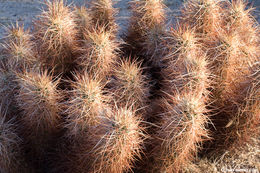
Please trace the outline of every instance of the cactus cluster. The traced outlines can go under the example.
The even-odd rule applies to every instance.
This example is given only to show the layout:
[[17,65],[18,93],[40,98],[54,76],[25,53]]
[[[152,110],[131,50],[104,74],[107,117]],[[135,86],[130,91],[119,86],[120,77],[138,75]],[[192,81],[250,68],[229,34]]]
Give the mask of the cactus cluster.
[[162,0],[134,0],[130,2],[131,13],[128,29],[119,37],[119,27],[116,22],[117,11],[112,0],[94,0],[87,6],[78,7],[66,4],[63,0],[47,0],[41,14],[34,19],[32,29],[25,30],[20,23],[6,27],[6,34],[0,48],[0,173],[40,173],[44,172],[87,173],[159,172],[175,173],[184,172],[201,172],[201,163],[207,162],[209,166],[210,159],[222,157],[225,152],[235,152],[246,144],[254,143],[260,134],[260,36],[259,27],[252,14],[253,8],[242,0],[187,0],[176,17],[176,22],[168,24],[167,10]]

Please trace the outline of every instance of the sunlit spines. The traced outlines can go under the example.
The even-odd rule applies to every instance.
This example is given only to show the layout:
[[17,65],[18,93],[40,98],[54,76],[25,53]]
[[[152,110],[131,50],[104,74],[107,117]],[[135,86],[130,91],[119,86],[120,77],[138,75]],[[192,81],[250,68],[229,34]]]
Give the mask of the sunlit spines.
[[162,71],[162,75],[164,78],[162,89],[164,93],[161,98],[157,100],[160,108],[158,113],[162,120],[158,123],[157,132],[155,133],[156,145],[152,153],[155,162],[154,171],[164,172],[181,172],[194,161],[203,141],[209,139],[209,133],[206,128],[208,124],[208,110],[206,106],[209,96],[208,88],[210,87],[210,74],[208,67],[207,57],[202,50],[194,30],[184,27],[180,27],[171,31],[167,37],[169,53],[164,58],[165,63],[167,66]]
[[130,23],[125,38],[126,43],[130,45],[135,53],[140,54],[147,56],[147,60],[157,65],[160,63],[161,43],[161,38],[165,33],[165,27],[164,27],[166,19],[165,16],[165,6],[161,0],[142,0],[140,1],[134,0],[130,2],[132,11],[132,15],[130,19]]
[[253,65],[260,61],[258,56],[259,52],[259,30],[258,25],[252,15],[252,8],[246,5],[245,1],[235,0],[226,3],[224,14],[224,27],[223,25],[224,32],[219,33],[218,39],[213,41],[217,43],[211,50],[213,54],[209,56],[212,61],[211,65],[212,67],[212,72],[215,75],[212,96],[213,102],[211,106],[215,109],[215,114],[212,118],[214,125],[214,129],[212,128],[214,134],[213,138],[216,139],[212,144],[214,145],[209,148],[215,148],[215,151],[223,151],[221,152],[231,151],[231,149],[237,149],[249,141],[253,135],[249,135],[251,130],[251,129],[255,129],[253,124],[252,128],[246,122],[256,122],[251,119],[258,119],[249,111],[255,103],[255,101],[247,101],[254,87],[254,73],[251,69],[255,68]]
[[74,20],[74,13],[70,10],[68,6],[65,5],[63,0],[56,0],[52,1],[46,1],[46,8],[48,9],[42,11],[38,18],[35,22],[35,33],[34,33],[41,56],[41,60],[47,68],[52,69],[54,68],[58,74],[66,72],[68,70],[69,66],[73,61],[72,55],[76,45],[77,45],[76,38],[77,31],[76,28],[76,24]]
[[7,57],[7,62],[6,62],[10,69],[14,71],[20,71],[28,68],[32,68],[33,66],[37,65],[37,55],[35,47],[33,40],[32,42],[33,37],[29,32],[29,30],[24,30],[24,26],[19,26],[19,25],[17,22],[15,26],[11,25],[6,30],[7,34],[5,38],[5,41],[2,46],[3,46],[4,50],[3,50]]
[[[133,162],[140,157],[140,153],[142,150],[142,144],[145,137],[143,130],[140,124],[141,120],[138,115],[135,114],[135,111],[130,108],[116,108],[109,114],[111,115],[101,117],[102,122],[97,126],[93,126],[89,129],[90,132],[86,139],[85,143],[82,143],[80,155],[79,159],[82,160],[78,163],[82,163],[80,171],[84,173],[84,170],[92,172],[100,172],[122,173],[126,171],[130,171],[133,165]],[[85,165],[90,163],[90,166],[86,167]]]
[[113,7],[114,3],[112,0],[93,0],[91,3],[91,14],[94,25],[96,25],[96,29],[103,29],[107,32],[111,32],[114,33],[116,32],[118,27],[115,21],[115,16],[118,12],[116,11],[118,10]]
[[78,31],[77,38],[78,36],[78,40],[83,40],[83,34],[85,30],[88,30],[92,28],[93,26],[92,17],[91,19],[90,13],[86,7],[82,6],[80,7],[76,7],[74,8],[74,12],[76,27]]
[[253,15],[254,8],[248,4],[248,2],[244,0],[232,0],[228,5],[226,16],[226,26],[230,31],[237,32],[240,37],[241,41],[245,42],[247,44],[252,44],[252,43],[256,44],[257,40],[259,41],[259,27],[257,22]]
[[226,133],[226,137],[225,144],[229,147],[228,149],[229,151],[233,151],[233,149],[238,149],[244,146],[244,144],[251,144],[253,140],[259,136],[260,132],[260,96],[260,85],[259,80],[260,76],[259,69],[259,63],[256,63],[251,70],[252,75],[248,78],[252,77],[253,78],[250,82],[251,86],[246,88],[247,91],[244,100],[245,101],[241,103],[237,103],[237,107],[236,112],[232,115],[229,114],[230,117],[228,122],[225,127]]
[[202,142],[209,139],[209,133],[206,127],[208,122],[207,111],[205,103],[205,96],[199,95],[192,93],[185,93],[173,96],[168,95],[168,98],[161,100],[160,104],[163,109],[162,116],[162,120],[160,126],[156,134],[156,138],[159,145],[155,147],[154,155],[155,165],[154,169],[160,172],[166,171],[167,172],[180,172],[192,163],[197,156],[198,151],[201,147]]
[[[237,110],[237,105],[241,105],[241,107],[244,102],[248,91],[250,89],[253,78],[251,76],[251,70],[250,70],[257,61],[257,57],[254,55],[252,56],[243,51],[242,47],[245,46],[243,42],[237,32],[232,33],[228,33],[221,35],[220,44],[216,51],[218,52],[219,56],[215,59],[213,63],[214,65],[213,69],[216,76],[216,80],[214,88],[214,99],[216,99],[216,103],[220,109],[224,109],[221,111],[231,111],[231,117]],[[259,52],[259,48],[255,47],[255,51]]]
[[210,39],[208,41],[213,38],[219,37],[218,36],[218,34],[223,31],[222,30],[224,25],[224,12],[223,7],[225,4],[225,0],[190,0],[186,2],[185,2],[181,11],[180,22],[190,26],[191,28],[195,28],[196,32],[196,34],[197,32],[201,38],[202,35],[203,39]]
[[70,96],[68,101],[64,103],[66,108],[65,112],[67,115],[67,123],[66,127],[68,130],[68,136],[72,136],[80,137],[81,135],[85,135],[88,128],[95,125],[100,123],[99,120],[101,115],[106,114],[106,105],[109,100],[109,96],[104,95],[104,85],[100,79],[95,78],[95,76],[91,76],[86,72],[82,75],[79,73],[74,75],[75,82],[71,81],[72,90],[67,92]]
[[138,27],[136,31],[136,32],[140,32],[139,34],[146,34],[141,32],[148,32],[151,29],[153,29],[157,27],[163,27],[161,26],[165,21],[165,7],[162,1],[160,0],[143,0],[139,1],[135,0],[131,2],[132,9],[133,11],[133,15],[131,19],[132,24],[131,27]]
[[132,63],[130,59],[125,59],[127,60],[121,60],[118,64],[117,68],[114,69],[114,75],[115,77],[114,82],[114,86],[113,91],[112,91],[118,104],[123,106],[127,105],[131,105],[137,109],[143,109],[147,106],[149,94],[149,84],[147,76],[144,75],[141,66],[141,64],[135,61],[133,62]]
[[109,71],[111,71],[113,65],[117,58],[117,53],[115,52],[119,50],[119,49],[117,40],[111,39],[111,37],[113,33],[105,31],[105,27],[104,29],[90,31],[86,31],[83,33],[84,37],[84,41],[82,47],[80,51],[82,51],[82,56],[78,57],[77,62],[83,70],[83,71],[87,71],[93,76],[100,76],[100,78],[105,78],[105,76],[107,76]]
[[18,105],[18,108],[21,112],[20,122],[19,124],[21,127],[21,135],[25,145],[27,152],[26,156],[28,160],[35,168],[39,170],[43,169],[43,165],[46,166],[48,158],[47,157],[52,146],[55,142],[56,136],[60,131],[61,116],[60,113],[61,109],[60,104],[60,100],[62,96],[57,88],[59,81],[58,79],[53,79],[51,75],[46,72],[37,72],[31,71],[19,75],[17,80],[18,82],[19,89],[16,96],[16,101]]
[[60,118],[59,112],[60,110],[60,106],[59,102],[61,98],[61,95],[57,88],[59,81],[58,79],[54,80],[46,71],[38,73],[39,72],[26,72],[18,77],[19,91],[17,97],[17,101],[20,109],[23,110],[23,120],[29,128],[33,128],[37,131],[43,132],[47,132],[56,129]]
[[202,50],[202,48],[197,39],[194,30],[180,27],[171,31],[167,37],[168,43],[168,48],[169,52],[164,58],[165,64],[167,64],[166,68],[162,69],[162,74],[164,77],[164,81],[162,89],[168,93],[176,94],[176,93],[184,91],[189,92],[193,92],[199,94],[203,94],[208,95],[208,90],[207,90],[210,86],[211,81],[210,78],[210,72],[208,68],[209,63],[206,54]]

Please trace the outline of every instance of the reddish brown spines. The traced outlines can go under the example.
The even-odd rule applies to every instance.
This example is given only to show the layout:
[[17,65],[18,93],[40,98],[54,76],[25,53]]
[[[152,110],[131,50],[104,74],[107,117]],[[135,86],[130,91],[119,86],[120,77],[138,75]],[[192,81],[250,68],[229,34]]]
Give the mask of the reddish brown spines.
[[53,81],[52,77],[47,74],[47,72],[38,73],[36,72],[25,72],[25,74],[19,76],[18,80],[19,88],[19,92],[17,97],[17,101],[19,106],[23,111],[24,117],[23,115],[23,120],[28,126],[28,128],[32,128],[38,131],[46,132],[46,131],[56,129],[60,118],[59,112],[60,110],[59,100],[61,99],[61,95],[57,89],[57,87],[59,80]]
[[151,62],[158,65],[161,60],[160,59],[161,48],[160,46],[161,42],[161,38],[165,32],[164,23],[165,25],[165,7],[161,0],[145,0],[137,1],[135,0],[131,2],[132,13],[129,29],[128,27],[128,32],[125,37],[125,41],[131,46],[135,54],[146,56],[146,59]]
[[[254,8],[250,6],[249,6],[247,2],[243,0],[233,0],[228,4],[228,8],[227,10],[225,20],[226,18],[226,26],[229,31],[236,32],[239,36],[241,40],[241,42],[245,42],[247,45],[245,46],[251,46],[256,44],[259,40],[259,30],[258,25],[255,20],[255,19],[252,14],[254,10]],[[249,53],[255,53],[253,52],[255,51],[251,52],[253,50],[252,49],[248,49]]]
[[13,116],[15,113],[17,109],[17,105],[15,101],[15,94],[17,90],[18,86],[17,88],[16,76],[14,73],[7,70],[7,67],[4,67],[0,68],[0,106],[2,111],[7,113],[7,118],[13,118]]
[[209,139],[209,133],[206,127],[208,123],[206,103],[208,99],[208,90],[210,79],[209,73],[207,67],[208,65],[205,54],[202,50],[196,38],[194,31],[184,28],[177,28],[179,29],[171,31],[168,37],[170,43],[174,42],[173,46],[169,43],[169,54],[164,58],[168,68],[162,70],[165,81],[163,87],[165,93],[162,98],[158,100],[161,111],[159,115],[162,119],[160,123],[158,123],[159,128],[155,135],[158,147],[157,145],[154,149],[153,154],[155,161],[154,171],[165,172],[180,172],[190,165],[191,165],[196,156],[202,142]]
[[143,73],[141,66],[141,64],[137,62],[133,62],[129,59],[125,60],[121,60],[113,71],[114,71],[114,74],[115,78],[112,82],[114,87],[113,86],[112,91],[118,104],[122,106],[129,105],[130,105],[137,109],[144,109],[148,102],[149,92],[149,86],[147,81],[148,79],[145,75],[141,74]]
[[200,95],[184,93],[183,95],[170,96],[164,100],[161,100],[160,104],[161,104],[163,110],[162,115],[162,120],[160,124],[160,128],[156,134],[157,140],[161,141],[161,146],[157,146],[155,149],[156,150],[154,157],[156,161],[154,169],[159,171],[174,172],[180,172],[189,166],[193,164],[194,159],[195,159],[203,141],[209,139],[209,134],[206,128],[206,124],[208,123],[208,119],[206,115],[207,111],[204,98]]
[[74,11],[74,15],[76,26],[78,32],[77,36],[77,40],[82,41],[84,39],[83,34],[85,31],[90,29],[94,26],[93,25],[92,19],[90,13],[86,7],[82,6],[83,7],[75,7]]
[[[250,14],[251,8],[246,11],[246,4],[242,1],[237,1],[232,1],[227,7],[225,21],[225,31],[219,35],[219,41],[221,44],[214,50],[217,52],[217,56],[214,60],[214,66],[216,78],[213,93],[214,102],[213,106],[218,109],[219,113],[214,118],[215,127],[217,128],[215,139],[216,138],[220,145],[219,149],[223,151],[223,140],[225,137],[225,149],[230,150],[230,149],[239,148],[244,143],[249,141],[251,128],[244,122],[252,122],[254,118],[259,119],[249,112],[253,105],[257,104],[257,100],[252,99],[248,103],[248,99],[252,96],[251,92],[255,90],[253,71],[255,65],[259,60],[258,56],[259,52],[259,31],[253,18]],[[248,25],[248,30],[243,26]]]
[[210,87],[210,72],[208,69],[208,63],[206,54],[202,50],[202,48],[196,35],[194,31],[190,29],[184,28],[179,27],[178,29],[172,30],[167,38],[169,43],[168,50],[169,48],[169,54],[164,57],[164,61],[167,63],[167,67],[162,70],[164,78],[163,87],[162,89],[167,93],[171,94],[175,94],[183,91],[194,92],[198,94],[203,94],[208,95],[208,90],[206,89]]
[[108,114],[100,117],[100,123],[96,126],[92,126],[88,129],[89,133],[86,137],[84,142],[83,140],[77,148],[78,157],[77,155],[78,163],[83,163],[75,166],[77,166],[76,170],[83,173],[87,171],[92,172],[101,172],[122,173],[131,170],[133,161],[134,161],[140,157],[142,142],[144,137],[143,130],[140,126],[140,120],[136,114],[130,109],[124,108],[119,108]]
[[117,31],[118,27],[115,21],[115,16],[117,13],[117,9],[113,8],[113,4],[114,4],[112,0],[95,0],[91,2],[91,14],[93,22],[96,26],[96,29],[103,29],[107,32],[111,32],[114,33]]
[[34,42],[32,41],[33,37],[29,32],[29,30],[24,30],[23,26],[19,26],[17,22],[15,26],[11,26],[7,28],[7,33],[8,33],[6,37],[5,42],[3,45],[4,50],[3,50],[6,55],[7,65],[11,70],[16,71],[21,71],[25,69],[32,68],[32,66],[38,65],[37,64],[37,54],[34,46]]
[[65,103],[67,118],[67,123],[66,128],[68,128],[68,136],[79,138],[83,135],[83,138],[86,134],[86,130],[91,126],[94,126],[100,123],[99,121],[101,116],[106,113],[107,104],[109,100],[109,96],[104,96],[104,87],[100,80],[93,77],[89,75],[86,71],[83,75],[78,74],[74,76],[76,81],[71,83],[72,90],[67,93],[70,95],[70,99]]
[[74,48],[77,44],[76,40],[75,40],[77,32],[76,29],[76,25],[74,19],[74,15],[72,11],[65,5],[63,0],[58,0],[53,2],[47,1],[46,2],[47,9],[43,11],[35,22],[35,36],[41,56],[41,60],[44,65],[48,68],[52,70],[54,68],[56,73],[63,73],[70,69],[69,68],[70,64],[74,61],[72,57]]
[[20,124],[21,128],[21,134],[24,140],[25,147],[28,151],[28,161],[32,164],[38,169],[42,169],[42,165],[44,165],[47,158],[48,152],[53,144],[55,143],[54,140],[60,129],[60,123],[61,118],[60,113],[60,103],[61,95],[57,88],[59,81],[58,79],[54,80],[47,72],[26,72],[23,74],[19,75],[18,80],[17,78],[19,88],[17,93],[16,100],[19,110],[21,110]]
[[81,50],[82,54],[77,60],[78,65],[84,70],[82,71],[87,71],[93,76],[98,76],[101,78],[99,79],[104,79],[108,74],[108,72],[110,72],[114,62],[116,61],[117,57],[116,50],[118,50],[118,44],[116,40],[110,38],[113,37],[113,33],[105,31],[105,28],[101,29],[101,27],[99,30],[85,31],[83,34],[84,39],[83,44]]
[[16,125],[12,123],[14,119],[9,121],[6,119],[6,115],[0,109],[0,161],[0,172],[7,173],[11,172],[13,173],[26,172],[30,173],[29,169],[27,169],[27,167],[26,162],[25,162],[21,144],[22,140],[18,137],[16,130]]
[[180,19],[181,17],[181,23],[183,23],[190,26],[191,28],[195,28],[197,34],[198,32],[199,36],[199,37],[203,37],[203,42],[208,41],[212,41],[212,39],[217,37],[220,32],[222,32],[223,28],[222,29],[224,22],[224,12],[222,7],[225,5],[225,0],[224,1],[220,0],[190,0],[185,3],[184,4],[182,9]]

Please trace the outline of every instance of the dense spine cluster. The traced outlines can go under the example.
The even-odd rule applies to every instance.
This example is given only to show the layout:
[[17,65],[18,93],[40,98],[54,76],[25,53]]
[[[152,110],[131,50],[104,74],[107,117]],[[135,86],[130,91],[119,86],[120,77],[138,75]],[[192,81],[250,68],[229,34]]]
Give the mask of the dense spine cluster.
[[25,29],[20,23],[6,27],[6,34],[0,46],[0,173],[42,173],[46,172],[57,173],[88,173],[161,172],[206,172],[200,170],[204,162],[212,166],[211,159],[219,159],[221,163],[230,155],[232,159],[244,145],[254,143],[260,135],[260,45],[260,36],[259,27],[252,14],[253,8],[242,0],[189,0],[185,2],[180,11],[174,23],[169,28],[167,22],[166,8],[162,0],[133,0],[129,3],[131,12],[128,28],[122,35],[122,42],[119,37],[119,27],[116,22],[117,9],[113,7],[115,3],[111,0],[92,0],[88,6],[79,7],[68,5],[62,0],[47,0],[41,14],[35,19],[33,29]]
[[158,143],[154,150],[155,170],[162,172],[179,172],[189,165],[191,165],[199,150],[202,142],[209,139],[209,133],[207,129],[208,120],[207,113],[210,111],[206,109],[209,93],[208,89],[210,82],[210,75],[207,66],[208,65],[205,53],[201,50],[201,46],[196,38],[194,31],[187,29],[179,28],[175,30],[172,30],[168,36],[168,43],[174,43],[169,45],[169,54],[165,57],[165,61],[167,61],[167,67],[162,72],[165,79],[163,86],[164,94],[158,102],[159,102],[161,122],[158,124],[159,128],[155,136]]

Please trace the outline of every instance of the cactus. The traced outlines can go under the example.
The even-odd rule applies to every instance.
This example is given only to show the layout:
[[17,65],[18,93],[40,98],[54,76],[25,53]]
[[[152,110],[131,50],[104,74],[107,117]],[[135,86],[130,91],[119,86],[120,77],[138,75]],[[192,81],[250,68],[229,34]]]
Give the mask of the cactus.
[[97,0],[91,2],[91,14],[93,21],[93,22],[97,27],[101,27],[102,30],[104,28],[106,32],[116,32],[117,30],[117,25],[115,21],[115,16],[117,13],[117,9],[113,8],[113,6],[114,2],[110,0]]
[[106,114],[100,115],[100,119],[99,123],[95,126],[90,126],[88,129],[89,133],[81,142],[76,148],[75,151],[76,156],[75,159],[77,164],[70,165],[73,167],[73,170],[67,172],[74,172],[75,170],[78,172],[109,172],[114,173],[119,172],[123,172],[127,170],[130,170],[132,166],[132,162],[140,156],[140,149],[143,137],[144,137],[142,130],[140,126],[140,120],[133,110],[126,108],[118,108],[118,110],[111,110],[113,111]]
[[9,69],[16,70],[21,70],[31,68],[32,65],[37,65],[37,60],[32,40],[32,36],[29,32],[29,30],[25,31],[23,28],[23,26],[19,26],[18,22],[17,24],[16,22],[16,26],[11,26],[7,27],[7,31],[6,32],[8,33],[6,37],[5,42],[3,45],[5,54],[6,54],[7,65],[9,66]]
[[82,40],[84,39],[83,34],[84,31],[85,33],[85,30],[90,30],[92,26],[92,19],[89,13],[86,8],[87,7],[81,6],[83,7],[75,7],[74,12],[75,19],[74,19],[76,24],[76,28],[78,32],[77,36],[77,40]]
[[70,11],[69,7],[65,6],[63,0],[52,1],[46,1],[47,10],[44,10],[40,16],[39,14],[39,19],[35,21],[35,33],[34,33],[36,41],[39,46],[38,46],[40,54],[40,60],[44,66],[51,70],[54,68],[56,74],[64,73],[70,70],[70,66],[74,59],[72,58],[73,52],[77,44],[75,38],[77,33],[76,28],[76,24],[74,20],[74,15],[72,11]]
[[161,111],[160,113],[161,119],[157,133],[154,135],[158,143],[153,152],[155,163],[154,171],[165,172],[179,172],[192,163],[197,154],[202,142],[209,139],[209,133],[206,128],[208,123],[207,110],[206,105],[209,93],[208,89],[210,82],[207,66],[208,65],[205,54],[201,49],[195,34],[195,32],[187,28],[180,28],[172,30],[168,37],[168,42],[173,44],[169,44],[169,53],[165,58],[168,62],[167,67],[162,71],[165,78],[163,89],[165,93],[163,97],[158,101]]
[[[212,129],[214,132],[214,137],[218,141],[213,144],[220,143],[219,149],[223,151],[223,146],[230,149],[233,147],[237,148],[243,145],[238,145],[245,139],[242,134],[248,134],[250,137],[249,133],[243,133],[246,131],[250,131],[252,129],[241,124],[247,121],[251,122],[252,116],[247,111],[252,104],[254,105],[257,99],[251,100],[249,104],[248,99],[253,92],[254,88],[253,84],[254,79],[252,69],[259,60],[257,55],[259,51],[259,32],[255,20],[251,14],[253,10],[251,7],[247,8],[247,4],[242,0],[222,1],[209,1],[211,0],[200,1],[194,0],[196,1],[188,1],[185,5],[182,11],[182,22],[195,28],[195,29],[202,41],[201,41],[206,50],[211,61],[210,65],[215,78],[213,82],[212,99],[213,104],[211,104],[216,113],[212,119],[217,130]],[[259,121],[257,117],[255,117],[256,121]],[[223,145],[223,139],[226,139],[224,143]],[[197,21],[194,26],[194,21]]]
[[104,88],[100,80],[93,78],[86,73],[83,75],[79,74],[75,76],[76,82],[71,82],[72,91],[68,91],[68,95],[71,95],[70,99],[65,103],[66,111],[65,111],[68,116],[67,118],[69,123],[67,125],[69,136],[77,135],[76,137],[78,138],[85,134],[84,132],[88,129],[88,127],[99,123],[99,116],[104,115],[106,110],[105,108],[110,98],[104,95]]
[[[167,22],[166,8],[161,0],[134,0],[130,2],[132,13],[127,30],[122,36],[125,43],[119,39],[119,28],[116,22],[117,9],[113,7],[113,0],[93,0],[88,7],[75,7],[67,4],[62,0],[47,0],[42,12],[34,21],[34,28],[25,30],[23,25],[17,24],[6,27],[7,34],[0,46],[0,173],[33,172],[98,173],[105,172],[112,173],[135,172],[201,172],[200,168],[206,163],[209,167],[213,165],[212,160],[222,158],[224,152],[228,152],[233,159],[232,151],[237,151],[245,144],[251,145],[259,135],[260,120],[259,85],[259,28],[252,14],[253,9],[242,0],[216,0],[187,0],[181,9],[178,21],[168,28]],[[217,167],[221,166],[223,159]]]
[[146,108],[145,107],[150,99],[148,99],[149,95],[149,84],[144,80],[147,80],[146,76],[142,75],[141,64],[136,62],[131,62],[130,59],[126,59],[128,60],[121,60],[118,65],[114,70],[114,74],[115,78],[112,90],[118,103],[122,104],[122,106],[126,105],[130,105],[136,108],[137,109],[141,109],[143,112]]
[[118,49],[118,45],[117,42],[113,39],[111,39],[113,33],[105,31],[105,27],[103,29],[91,31],[86,31],[83,33],[84,37],[84,43],[81,49],[82,53],[82,55],[77,58],[77,62],[84,72],[85,71],[89,71],[90,74],[94,76],[100,76],[101,79],[108,75],[108,74],[111,70],[111,66],[114,64],[117,57],[116,52],[114,52]]
[[151,62],[156,66],[161,61],[160,57],[162,57],[161,54],[162,48],[160,47],[161,39],[165,32],[165,22],[166,24],[165,17],[165,6],[161,0],[148,0],[134,1],[136,0],[129,2],[131,3],[132,15],[130,19],[130,25],[127,33],[124,38],[127,44],[131,46],[130,52],[132,52],[138,56],[144,56],[146,61]]
[[7,118],[9,119],[13,118],[13,114],[14,116],[17,108],[17,106],[15,102],[15,95],[17,87],[16,76],[12,71],[9,71],[7,67],[1,67],[0,70],[0,88],[1,86],[0,93],[0,100],[1,110],[7,114]]
[[6,118],[6,114],[1,110],[0,117],[0,171],[4,173],[8,173],[10,172],[15,173],[22,172],[26,172],[30,173],[31,171],[26,164],[25,160],[24,159],[24,154],[22,151],[21,146],[21,142],[22,142],[18,135],[16,131],[17,129],[16,124],[14,124],[14,119],[8,121]]
[[[195,28],[196,32],[199,33],[199,37],[203,37],[203,42],[212,40],[213,38],[217,38],[219,33],[222,31],[222,26],[224,25],[224,21],[223,19],[224,15],[223,12],[223,8],[225,0],[190,0],[186,2],[185,2],[181,10],[181,14],[180,19],[181,17],[181,23],[188,25],[192,28]],[[209,42],[207,42],[208,46],[211,45]]]
[[33,158],[33,157],[37,157],[37,159],[31,161],[35,164],[37,169],[41,169],[41,165],[44,165],[47,159],[46,157],[53,144],[56,143],[52,140],[54,140],[59,131],[60,121],[60,107],[59,103],[61,98],[61,93],[57,90],[57,86],[60,80],[53,81],[52,77],[46,72],[36,73],[38,72],[26,72],[23,74],[18,76],[18,87],[19,85],[18,93],[16,97],[16,101],[19,109],[22,111],[21,120],[21,124],[23,127],[22,137],[27,145],[29,151],[29,155]]

